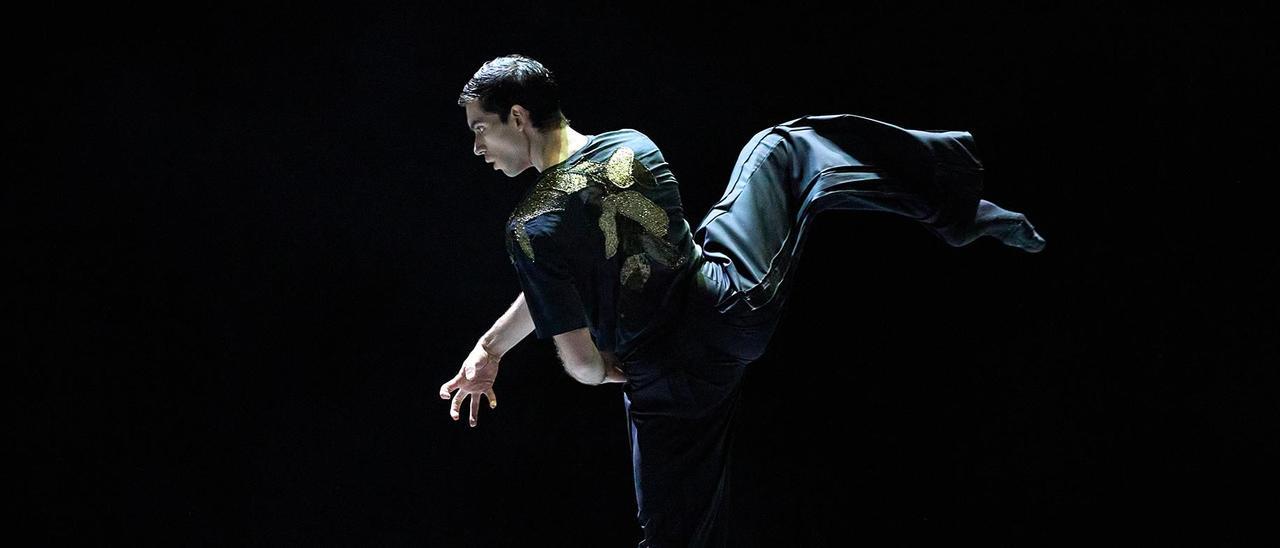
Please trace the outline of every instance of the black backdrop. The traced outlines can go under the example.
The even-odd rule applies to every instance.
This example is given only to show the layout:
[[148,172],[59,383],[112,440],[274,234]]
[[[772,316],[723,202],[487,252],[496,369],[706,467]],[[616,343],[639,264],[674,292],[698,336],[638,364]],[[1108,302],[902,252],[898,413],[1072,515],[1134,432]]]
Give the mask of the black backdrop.
[[529,54],[558,72],[567,114],[584,134],[633,127],[655,139],[674,168],[692,226],[720,195],[738,150],[757,129],[806,114],[855,113],[913,128],[971,130],[988,170],[986,198],[1030,216],[1049,244],[1033,256],[985,239],[956,250],[899,217],[836,212],[819,218],[805,251],[798,288],[771,350],[749,370],[733,480],[736,545],[832,545],[872,538],[975,538],[998,543],[1096,532],[1111,524],[1132,535],[1197,530],[1228,516],[1223,536],[1263,515],[1275,492],[1255,474],[1276,457],[1276,246],[1265,191],[1275,183],[1270,78],[1278,47],[1253,6],[1176,11],[1073,3],[1070,9],[976,12],[867,5],[841,12],[729,10],[689,16],[625,5],[606,17],[577,12],[387,8],[354,12],[224,8],[51,13],[20,23],[8,39],[11,104],[5,214],[18,284],[10,293],[15,431],[17,517],[43,539],[86,538],[97,544],[494,546],[547,540],[567,545],[624,546],[639,540],[620,385],[579,386],[560,370],[550,342],[528,339],[503,359],[496,410],[481,409],[478,428],[451,421],[437,390],[520,290],[502,249],[502,223],[536,171],[507,179],[473,156],[457,93],[482,62],[510,52]]

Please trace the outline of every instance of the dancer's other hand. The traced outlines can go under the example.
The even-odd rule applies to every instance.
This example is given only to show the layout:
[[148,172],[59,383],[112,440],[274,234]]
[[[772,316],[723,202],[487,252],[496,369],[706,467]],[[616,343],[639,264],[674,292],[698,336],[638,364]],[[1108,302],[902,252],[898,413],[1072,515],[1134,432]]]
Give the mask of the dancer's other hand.
[[477,418],[480,405],[480,396],[483,395],[488,398],[490,408],[495,409],[497,404],[496,397],[492,387],[498,373],[501,356],[489,353],[478,341],[455,376],[441,386],[439,394],[442,399],[448,399],[452,396],[450,415],[453,420],[459,420],[461,407],[469,395],[470,399],[470,410],[469,425],[474,428],[477,424]]
[[603,383],[624,383],[628,381],[622,366],[622,362],[617,358],[616,354],[610,351],[601,351],[600,353],[604,361],[607,372]]

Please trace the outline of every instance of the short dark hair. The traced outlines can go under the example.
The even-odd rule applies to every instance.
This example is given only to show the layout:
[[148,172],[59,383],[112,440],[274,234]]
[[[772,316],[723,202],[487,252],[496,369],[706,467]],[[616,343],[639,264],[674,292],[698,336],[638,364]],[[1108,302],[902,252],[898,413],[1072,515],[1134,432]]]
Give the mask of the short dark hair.
[[479,100],[483,111],[498,114],[501,122],[505,124],[512,105],[519,104],[531,113],[531,124],[541,132],[550,127],[566,127],[570,122],[561,111],[559,86],[552,72],[539,62],[526,56],[514,53],[485,62],[463,88],[458,100],[458,105],[463,106],[472,101]]

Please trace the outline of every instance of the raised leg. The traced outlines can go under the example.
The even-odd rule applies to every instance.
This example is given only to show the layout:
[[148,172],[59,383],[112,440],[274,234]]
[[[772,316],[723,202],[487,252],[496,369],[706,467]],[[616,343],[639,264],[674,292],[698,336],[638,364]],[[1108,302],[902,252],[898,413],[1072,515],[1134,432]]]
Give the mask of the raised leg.
[[933,229],[949,245],[956,247],[967,245],[982,236],[989,236],[1008,246],[1018,248],[1031,253],[1037,253],[1045,247],[1046,242],[1036,230],[1033,224],[1022,213],[1006,210],[987,200],[980,200],[974,218],[969,222],[957,223],[948,227]]
[[724,194],[693,233],[707,260],[721,268],[727,290],[716,307],[723,313],[752,315],[779,297],[785,300],[785,278],[801,255],[808,226],[814,216],[827,209],[875,211],[896,214],[919,222],[951,246],[964,246],[985,235],[1031,253],[1043,250],[1045,242],[1024,214],[1007,210],[980,198],[983,185],[983,168],[970,132],[910,130],[860,116],[844,114],[801,117],[758,132],[741,150]]

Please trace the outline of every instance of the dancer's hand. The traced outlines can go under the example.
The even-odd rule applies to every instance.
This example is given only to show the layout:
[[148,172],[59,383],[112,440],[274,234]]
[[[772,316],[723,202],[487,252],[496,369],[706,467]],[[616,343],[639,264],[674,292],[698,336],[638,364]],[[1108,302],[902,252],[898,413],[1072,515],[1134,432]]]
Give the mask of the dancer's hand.
[[626,376],[621,367],[622,363],[613,352],[607,351],[601,351],[600,353],[603,359],[607,372],[603,383],[623,383],[627,382]]
[[467,396],[471,397],[469,423],[471,427],[476,427],[481,394],[488,398],[491,410],[497,407],[496,396],[492,387],[498,373],[501,356],[488,353],[481,344],[477,343],[454,377],[440,387],[440,398],[450,399],[450,393],[454,391],[450,414],[453,420],[459,420],[461,407]]

